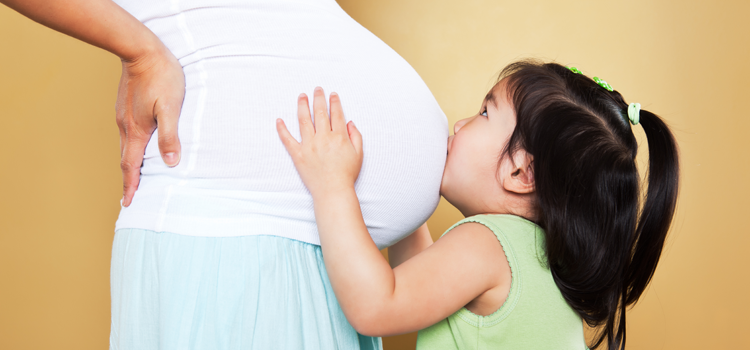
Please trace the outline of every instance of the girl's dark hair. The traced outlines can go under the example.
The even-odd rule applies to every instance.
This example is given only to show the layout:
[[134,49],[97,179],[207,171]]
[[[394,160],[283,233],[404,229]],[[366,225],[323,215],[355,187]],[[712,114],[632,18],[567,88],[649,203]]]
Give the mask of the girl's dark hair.
[[606,341],[608,349],[624,349],[626,337],[626,307],[635,303],[643,293],[655,271],[675,209],[678,189],[678,154],[674,137],[664,122],[654,114],[642,109],[640,113],[640,123],[647,136],[649,151],[648,188],[642,197],[635,159],[638,146],[627,115],[628,105],[617,91],[610,92],[582,74],[577,74],[560,64],[524,61],[510,64],[499,75],[517,115],[517,124],[503,156],[510,155],[518,149],[524,149],[533,156],[538,223],[545,231],[547,260],[554,280],[568,303],[592,327],[601,327],[591,348],[596,348]]

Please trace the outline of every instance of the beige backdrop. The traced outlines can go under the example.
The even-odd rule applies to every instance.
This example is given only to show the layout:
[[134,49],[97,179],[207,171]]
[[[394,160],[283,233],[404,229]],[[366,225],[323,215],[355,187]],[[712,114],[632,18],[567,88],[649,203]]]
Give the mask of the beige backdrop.
[[[628,349],[749,349],[750,278],[750,240],[744,219],[750,215],[750,168],[747,102],[750,91],[750,1],[619,1],[383,0],[379,1],[339,0],[342,7],[409,61],[430,87],[451,123],[474,114],[499,69],[516,58],[535,57],[573,65],[587,74],[604,78],[630,101],[636,101],[665,118],[673,128],[681,148],[682,184],[677,215],[660,265],[644,298],[628,314]],[[109,329],[109,258],[120,193],[118,133],[114,120],[114,105],[120,66],[116,57],[36,24],[0,5],[0,349],[106,349]],[[436,237],[461,215],[443,202],[428,223]],[[384,339],[388,350],[413,348],[414,334]]]

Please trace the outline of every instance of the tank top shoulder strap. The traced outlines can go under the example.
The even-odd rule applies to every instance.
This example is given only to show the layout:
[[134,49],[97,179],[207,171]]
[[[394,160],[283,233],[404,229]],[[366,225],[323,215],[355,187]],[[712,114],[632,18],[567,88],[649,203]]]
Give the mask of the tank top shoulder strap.
[[511,269],[511,287],[508,297],[503,305],[493,314],[486,316],[475,315],[467,309],[463,308],[455,314],[476,327],[490,327],[501,322],[508,317],[515,308],[519,300],[519,296],[524,284],[524,270],[528,268],[529,248],[533,247],[534,255],[539,252],[539,241],[543,234],[542,229],[532,222],[518,216],[510,215],[487,214],[469,217],[462,220],[450,227],[443,235],[460,225],[472,222],[481,224],[491,230],[501,244]]

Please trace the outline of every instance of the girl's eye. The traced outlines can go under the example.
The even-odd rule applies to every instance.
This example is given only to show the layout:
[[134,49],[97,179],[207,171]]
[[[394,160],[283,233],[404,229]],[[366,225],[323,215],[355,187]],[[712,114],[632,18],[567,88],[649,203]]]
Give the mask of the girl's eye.
[[480,114],[484,116],[487,116],[487,109],[488,108],[484,107],[482,112]]

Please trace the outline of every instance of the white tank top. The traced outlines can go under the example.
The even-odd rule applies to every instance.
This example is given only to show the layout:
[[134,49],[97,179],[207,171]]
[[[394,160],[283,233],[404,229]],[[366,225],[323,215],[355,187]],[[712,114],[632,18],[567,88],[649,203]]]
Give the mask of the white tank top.
[[446,155],[447,120],[428,88],[409,64],[383,42],[353,20],[332,0],[115,0],[118,4],[150,28],[179,59],[186,77],[186,92],[178,127],[182,150],[181,163],[174,168],[167,167],[160,158],[156,133],[146,149],[140,184],[131,205],[121,210],[115,229],[136,228],[198,236],[274,235],[319,244],[312,200],[275,130],[275,118],[282,118],[299,141],[296,100],[302,91],[312,97],[314,87],[321,86],[328,93],[335,91],[340,95],[347,120],[353,120],[363,135],[364,162],[355,187],[369,232],[380,249],[394,244],[426,221],[438,204],[440,183]]

